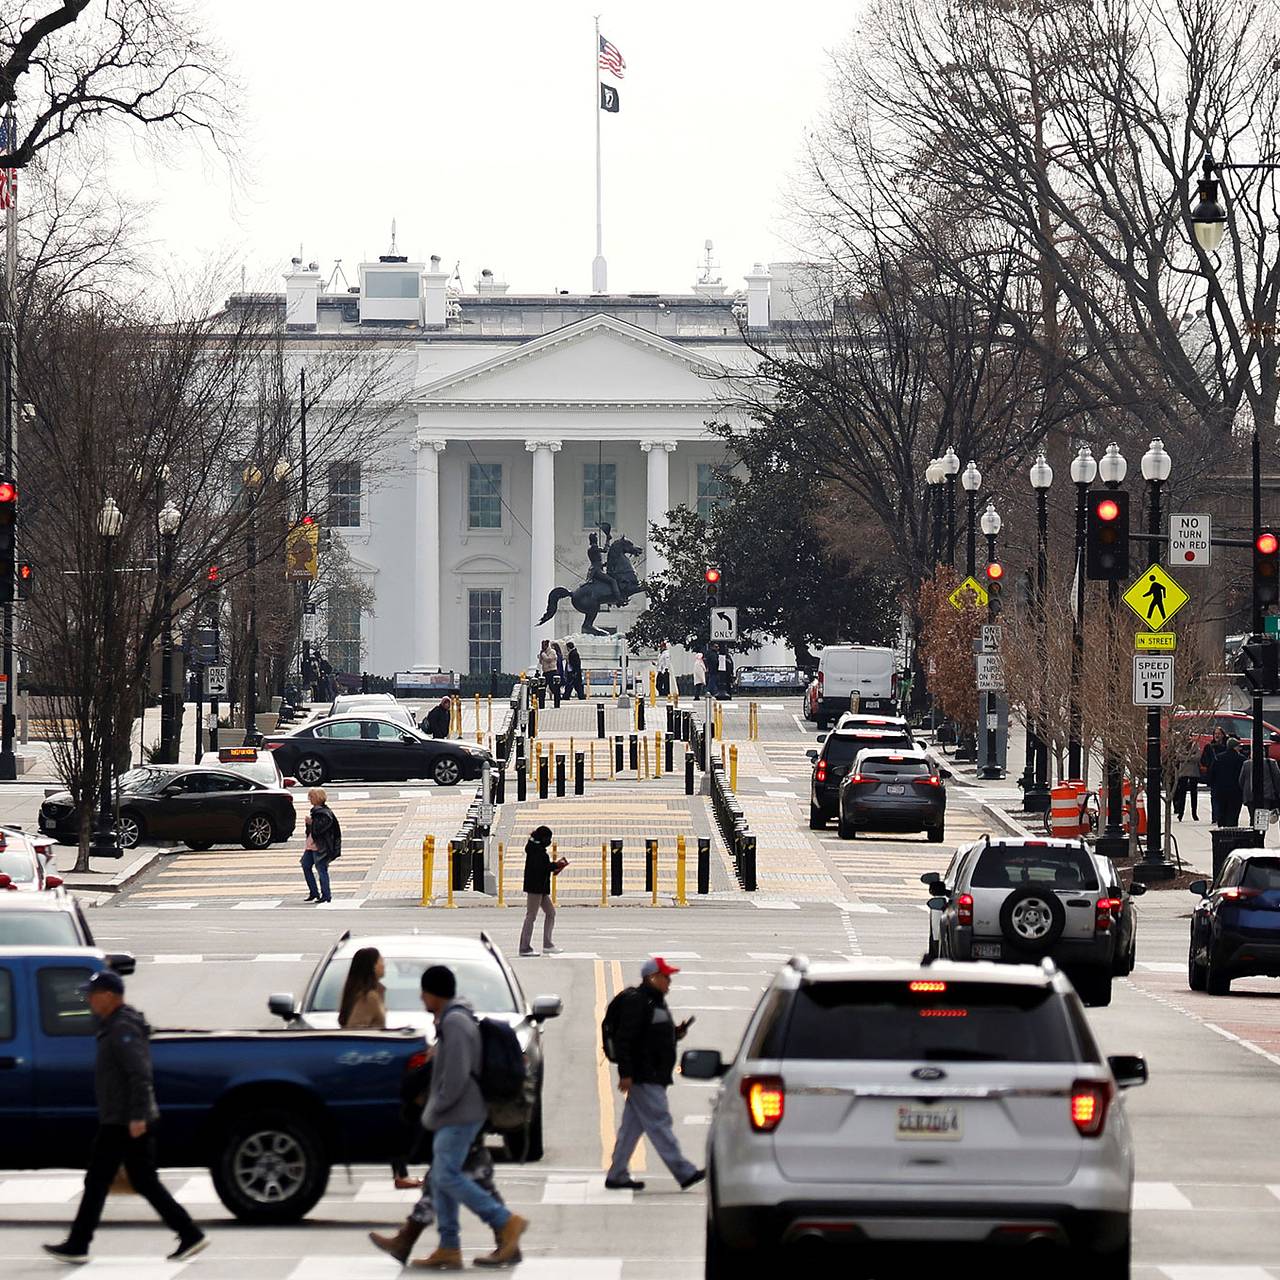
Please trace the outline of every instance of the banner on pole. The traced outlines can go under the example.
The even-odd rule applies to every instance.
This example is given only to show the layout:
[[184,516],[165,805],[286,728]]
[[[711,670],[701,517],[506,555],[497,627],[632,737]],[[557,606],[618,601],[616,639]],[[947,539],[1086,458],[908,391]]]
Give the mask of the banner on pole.
[[618,90],[611,86],[600,82],[600,108],[604,111],[612,113],[618,113],[620,108],[620,98]]

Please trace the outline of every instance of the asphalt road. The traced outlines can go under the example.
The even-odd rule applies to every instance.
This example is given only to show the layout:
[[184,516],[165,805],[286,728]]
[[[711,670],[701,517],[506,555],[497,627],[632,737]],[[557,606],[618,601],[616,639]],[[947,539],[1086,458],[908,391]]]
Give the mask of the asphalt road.
[[[938,862],[939,846],[865,838],[828,856],[835,886],[830,902],[724,900],[679,910],[635,906],[563,909],[557,939],[566,955],[514,961],[529,994],[558,993],[566,1014],[547,1029],[546,1159],[538,1164],[500,1166],[499,1183],[509,1202],[532,1220],[519,1277],[536,1280],[686,1280],[701,1275],[703,1197],[701,1189],[682,1194],[649,1152],[643,1193],[607,1193],[601,1184],[618,1098],[598,1052],[598,1025],[607,996],[651,953],[662,953],[681,966],[670,1001],[678,1016],[697,1015],[687,1045],[734,1050],[749,1012],[774,969],[789,955],[916,958],[925,946],[926,916],[904,887]],[[1142,900],[1137,972],[1117,985],[1112,1007],[1088,1013],[1106,1052],[1144,1052],[1151,1066],[1151,1084],[1125,1096],[1137,1130],[1139,1182],[1135,1194],[1135,1275],[1176,1280],[1280,1280],[1280,1177],[1274,1099],[1280,1079],[1280,982],[1242,981],[1227,999],[1191,993],[1184,982],[1188,894],[1152,893]],[[316,910],[286,902],[265,912],[210,906],[189,910],[157,908],[139,892],[95,909],[91,918],[102,946],[135,951],[141,961],[129,995],[157,1026],[268,1026],[267,993],[300,988],[319,953],[341,931],[488,931],[513,954],[519,914],[484,906],[447,912],[389,903]],[[247,1229],[230,1220],[197,1168],[165,1175],[213,1237],[209,1252],[183,1266],[163,1263],[171,1238],[134,1196],[112,1196],[89,1272],[143,1280],[210,1277],[315,1280],[392,1276],[397,1267],[369,1246],[364,1233],[402,1217],[413,1194],[395,1192],[384,1168],[336,1171],[325,1199],[305,1223],[289,1228]],[[0,1276],[48,1276],[59,1269],[39,1254],[39,1243],[60,1239],[78,1196],[74,1173],[0,1175]],[[677,1132],[695,1159],[705,1143],[710,1094],[706,1086],[681,1082],[671,1094]],[[804,755],[800,732],[779,726],[770,759]],[[464,1249],[470,1254],[488,1247],[483,1227],[464,1216]],[[956,813],[969,812],[974,799],[956,791]],[[856,879],[863,857],[880,878]],[[804,786],[794,785],[798,815]]]

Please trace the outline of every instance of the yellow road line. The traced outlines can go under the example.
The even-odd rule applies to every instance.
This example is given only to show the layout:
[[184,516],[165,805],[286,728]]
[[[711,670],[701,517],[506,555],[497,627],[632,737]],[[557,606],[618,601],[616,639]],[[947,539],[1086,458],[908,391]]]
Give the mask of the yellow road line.
[[[615,1134],[615,1118],[612,1075],[609,1063],[597,1046],[597,1088],[598,1092],[601,1151],[601,1169],[608,1170]],[[609,1000],[606,987],[604,962],[598,959],[594,962],[596,995],[595,1008],[595,1026],[601,1026]]]
[[[644,1172],[646,1168],[646,1147],[643,1137],[638,1143],[631,1161],[631,1169],[636,1172]],[[616,960],[610,961],[614,990],[615,994],[623,990],[624,983],[620,961]]]

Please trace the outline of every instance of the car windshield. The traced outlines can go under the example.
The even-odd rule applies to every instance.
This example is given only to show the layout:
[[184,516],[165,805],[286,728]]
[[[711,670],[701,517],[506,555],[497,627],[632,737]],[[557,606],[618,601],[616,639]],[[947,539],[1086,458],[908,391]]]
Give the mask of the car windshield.
[[[382,981],[386,989],[386,1006],[389,1013],[423,1012],[421,997],[421,975],[431,964],[444,963],[456,974],[459,995],[470,1003],[477,1011],[487,1013],[508,1013],[517,1011],[515,998],[503,972],[495,960],[487,958],[436,958],[428,956],[410,958],[385,956],[386,973]],[[337,1012],[351,957],[335,957],[324,970],[309,1009],[316,1012]]]
[[783,1057],[819,1060],[1049,1062],[1076,1061],[1077,1053],[1063,1001],[1048,987],[964,982],[832,982],[806,984],[798,990],[786,1028]]
[[864,775],[880,778],[911,777],[929,777],[933,768],[927,760],[916,757],[905,757],[896,759],[881,757],[864,760],[859,767],[859,772]]
[[23,911],[5,910],[0,912],[0,946],[78,946],[81,941],[77,933],[75,923],[71,915],[60,911]]
[[202,767],[213,768],[225,773],[238,774],[270,787],[280,786],[281,776],[273,758],[268,753],[255,760],[237,760],[222,762],[216,753],[206,753],[200,760]]
[[8,875],[14,883],[33,883],[36,878],[35,860],[32,855],[23,850],[0,850],[0,874]]
[[1280,859],[1272,858],[1251,859],[1246,863],[1241,883],[1242,887],[1261,891],[1280,890]]
[[141,767],[126,771],[118,780],[119,789],[123,792],[151,794],[159,792],[174,775],[165,771]]
[[975,888],[1013,888],[1027,884],[1036,884],[1059,888],[1096,891],[1098,883],[1093,867],[1084,851],[1076,847],[1028,846],[1008,847],[993,845],[984,850],[972,875],[971,886]]
[[832,765],[850,765],[860,752],[870,747],[891,747],[910,748],[912,744],[909,735],[894,730],[883,733],[863,732],[847,736],[834,734],[828,737],[823,749],[823,757]]

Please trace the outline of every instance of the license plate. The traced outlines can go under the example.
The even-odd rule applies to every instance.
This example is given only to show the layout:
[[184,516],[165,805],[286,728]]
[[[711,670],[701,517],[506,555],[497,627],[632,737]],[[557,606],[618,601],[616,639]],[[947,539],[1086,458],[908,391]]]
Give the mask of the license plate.
[[917,1104],[904,1104],[897,1107],[895,1136],[897,1140],[912,1141],[960,1141],[963,1135],[962,1112],[960,1107],[951,1105]]
[[893,795],[905,795],[905,785],[899,784],[889,784],[886,789],[888,794]]
[[999,959],[1001,955],[1001,943],[984,943],[976,942],[971,945],[974,959]]

